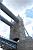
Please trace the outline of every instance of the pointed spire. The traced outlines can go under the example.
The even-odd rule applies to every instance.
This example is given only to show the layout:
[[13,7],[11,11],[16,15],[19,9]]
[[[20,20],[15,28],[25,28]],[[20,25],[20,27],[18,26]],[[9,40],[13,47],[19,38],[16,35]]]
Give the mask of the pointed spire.
[[18,17],[19,21],[22,21],[23,23],[23,21],[22,17],[18,14],[17,19]]

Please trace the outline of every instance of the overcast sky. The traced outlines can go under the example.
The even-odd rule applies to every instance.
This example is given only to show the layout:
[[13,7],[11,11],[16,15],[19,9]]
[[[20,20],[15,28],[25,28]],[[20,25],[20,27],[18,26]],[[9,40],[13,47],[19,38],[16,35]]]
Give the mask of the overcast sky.
[[[33,37],[33,0],[3,0],[3,2],[2,2],[13,14],[17,16],[19,14],[21,18],[23,18],[24,23],[25,27],[27,30],[29,34],[29,35]],[[9,27],[10,26],[8,26],[2,22],[0,20],[1,25],[0,23],[0,28],[1,28],[0,32],[5,35],[4,32],[5,34],[6,32],[6,36],[4,36],[8,38],[9,38],[9,34],[10,30],[8,33]],[[8,20],[11,21],[11,20],[5,13],[0,10],[1,11],[1,15]],[[2,29],[1,27],[2,24]],[[3,31],[4,33],[2,33]],[[7,16],[7,17],[6,18],[6,16]],[[6,28],[5,29],[5,27],[6,27]],[[7,36],[8,34],[8,37]]]

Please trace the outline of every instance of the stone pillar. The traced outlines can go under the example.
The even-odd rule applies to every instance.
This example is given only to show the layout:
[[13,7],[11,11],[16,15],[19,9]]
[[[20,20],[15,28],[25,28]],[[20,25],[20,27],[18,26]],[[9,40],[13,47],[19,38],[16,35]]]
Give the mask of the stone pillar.
[[14,27],[12,28],[10,28],[10,39],[14,39],[13,40],[17,38],[19,38],[19,42],[17,42],[17,50],[26,50],[24,49],[25,45],[24,42],[26,35],[25,36],[25,31],[24,26],[23,19],[21,19],[21,18],[18,14],[19,23],[12,22],[14,23]]
[[20,23],[13,22],[14,26],[13,28],[10,28],[10,39],[19,38],[21,40],[25,40],[26,34],[25,36],[25,31],[23,22],[23,18],[22,20],[20,16],[18,16],[19,22]]

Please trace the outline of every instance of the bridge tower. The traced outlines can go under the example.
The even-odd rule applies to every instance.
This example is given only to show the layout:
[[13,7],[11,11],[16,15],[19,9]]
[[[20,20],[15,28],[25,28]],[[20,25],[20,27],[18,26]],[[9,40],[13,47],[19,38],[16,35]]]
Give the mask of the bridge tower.
[[[25,33],[25,32],[23,20],[18,14],[17,18],[19,19],[19,23],[13,22],[14,26],[12,29],[10,26],[10,39],[12,39],[16,41],[20,41],[18,42],[17,43],[17,50],[23,50],[24,48],[23,49],[24,45],[24,41],[26,36]],[[22,42],[23,42],[23,43],[22,44]]]

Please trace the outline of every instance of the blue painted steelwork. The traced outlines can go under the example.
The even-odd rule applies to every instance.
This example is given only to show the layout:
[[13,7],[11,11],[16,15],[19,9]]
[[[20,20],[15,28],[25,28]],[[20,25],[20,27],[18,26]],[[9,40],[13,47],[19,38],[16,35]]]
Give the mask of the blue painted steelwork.
[[19,21],[19,19],[7,8],[1,3],[0,4],[0,9],[3,11],[11,18],[16,22],[18,23]]
[[11,41],[3,38],[1,36],[0,38],[0,46],[4,45],[5,48],[11,48],[9,49],[13,48],[11,49],[16,49],[17,45],[17,42],[16,42],[12,40]]
[[[1,36],[0,38],[0,46],[4,46],[5,48],[9,48],[12,49],[10,48],[15,49],[17,48],[17,42],[16,42],[12,40],[11,41],[3,38]],[[19,19],[11,12],[1,3],[0,4],[0,9],[5,12],[9,17],[10,15],[10,19],[11,18],[16,22],[18,23],[19,21]],[[12,26],[14,25],[12,24],[1,16],[0,15],[0,20],[6,23],[7,25]]]
[[2,21],[11,27],[14,26],[13,24],[0,15],[0,20]]

